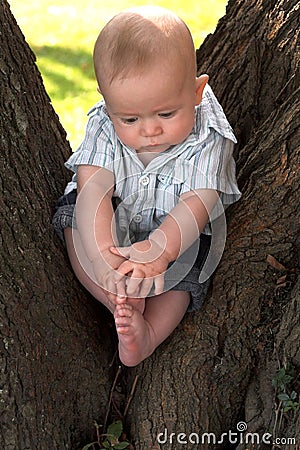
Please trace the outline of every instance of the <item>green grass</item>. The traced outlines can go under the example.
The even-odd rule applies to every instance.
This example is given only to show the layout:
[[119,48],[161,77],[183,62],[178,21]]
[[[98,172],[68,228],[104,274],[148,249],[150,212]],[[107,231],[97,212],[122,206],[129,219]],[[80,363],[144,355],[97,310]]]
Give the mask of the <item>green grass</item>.
[[86,114],[89,108],[100,99],[94,77],[92,62],[92,52],[94,43],[100,30],[113,15],[123,9],[144,4],[153,4],[167,7],[179,15],[188,25],[193,36],[196,48],[198,48],[207,34],[213,32],[219,18],[225,14],[226,0],[169,0],[135,1],[135,3],[126,0],[101,2],[97,0],[89,0],[85,2],[81,0],[32,0],[28,2],[21,0],[9,0],[12,11],[27,41],[37,57],[37,63],[43,77],[44,84],[62,124],[66,130],[72,147],[75,151],[83,136],[86,122]]

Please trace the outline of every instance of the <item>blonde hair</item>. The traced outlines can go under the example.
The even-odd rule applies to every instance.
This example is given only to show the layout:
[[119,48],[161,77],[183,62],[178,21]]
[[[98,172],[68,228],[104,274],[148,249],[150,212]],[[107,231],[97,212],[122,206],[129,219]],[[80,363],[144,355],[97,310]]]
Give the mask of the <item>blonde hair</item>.
[[109,21],[99,34],[94,49],[94,67],[97,80],[101,90],[103,83],[110,85],[116,77],[123,79],[133,74],[140,74],[148,69],[156,63],[171,65],[178,61],[185,66],[190,68],[194,78],[196,74],[196,62],[195,51],[192,36],[186,24],[172,12],[160,7],[140,7],[121,12]]

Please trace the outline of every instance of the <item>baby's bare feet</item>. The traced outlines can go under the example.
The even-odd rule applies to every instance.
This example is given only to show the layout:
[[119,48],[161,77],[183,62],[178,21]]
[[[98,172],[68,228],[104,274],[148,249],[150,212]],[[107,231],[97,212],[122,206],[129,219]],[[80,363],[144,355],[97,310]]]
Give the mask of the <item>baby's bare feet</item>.
[[122,296],[117,296],[116,300],[119,305],[129,304],[130,305],[136,310],[143,314],[145,309],[145,299],[143,298],[134,298]]
[[117,304],[115,310],[114,315],[116,327],[119,339],[119,353],[120,359],[125,366],[135,366],[152,353],[154,349],[151,343],[151,329],[148,322],[144,318],[141,312],[128,303]]

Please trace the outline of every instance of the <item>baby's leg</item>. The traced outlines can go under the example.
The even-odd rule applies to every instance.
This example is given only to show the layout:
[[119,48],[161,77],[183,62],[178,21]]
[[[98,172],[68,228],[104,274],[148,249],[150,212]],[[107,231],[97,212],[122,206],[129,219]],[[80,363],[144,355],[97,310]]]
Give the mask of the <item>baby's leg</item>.
[[152,354],[155,349],[169,336],[181,321],[189,305],[190,297],[188,292],[180,291],[169,291],[154,297],[147,298],[144,314],[142,314],[127,302],[116,306],[114,316],[119,339],[119,355],[122,362],[128,366],[135,366]]
[[[121,361],[126,365],[133,366],[139,363],[153,352],[157,346],[167,338],[181,321],[187,309],[190,300],[188,292],[178,291],[170,291],[154,297],[148,298],[145,303],[145,299],[128,299],[120,300],[117,307],[111,302],[105,292],[96,282],[91,264],[86,256],[81,244],[79,234],[75,229],[72,236],[72,228],[66,228],[64,232],[67,249],[70,261],[75,274],[83,286],[99,301],[103,304],[115,315],[115,319],[117,330],[119,337],[119,352]],[[73,239],[76,238],[76,252],[75,250]],[[85,270],[81,267],[84,266]]]
[[[113,314],[116,306],[111,302],[103,289],[97,284],[92,267],[91,263],[87,257],[82,246],[78,231],[74,230],[70,228],[65,228],[64,233],[68,255],[73,269],[76,276],[81,283],[94,297],[96,299],[106,306]],[[76,241],[76,251],[74,244],[74,238]]]

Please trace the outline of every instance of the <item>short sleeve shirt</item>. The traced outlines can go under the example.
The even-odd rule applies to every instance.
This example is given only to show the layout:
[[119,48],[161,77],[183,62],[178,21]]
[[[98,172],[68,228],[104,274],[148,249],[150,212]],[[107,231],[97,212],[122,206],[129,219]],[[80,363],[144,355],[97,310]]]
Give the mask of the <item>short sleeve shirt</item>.
[[[181,195],[186,192],[197,189],[213,189],[219,191],[221,202],[225,207],[238,200],[241,195],[236,182],[235,165],[233,157],[233,149],[236,139],[221,106],[218,102],[210,87],[206,86],[201,103],[195,109],[195,119],[194,126],[189,136],[181,143],[171,147],[159,154],[145,167],[139,158],[135,150],[123,144],[116,134],[105,105],[104,100],[98,103],[87,113],[89,117],[84,140],[79,147],[71,156],[65,164],[67,168],[74,172],[72,180],[66,187],[65,194],[77,188],[76,175],[78,165],[92,165],[105,168],[113,172],[115,181],[113,196],[117,205],[115,213],[119,231],[119,245],[128,245],[133,242],[146,239],[149,234],[160,225],[166,216],[177,204]],[[209,234],[209,226],[203,231]]]

